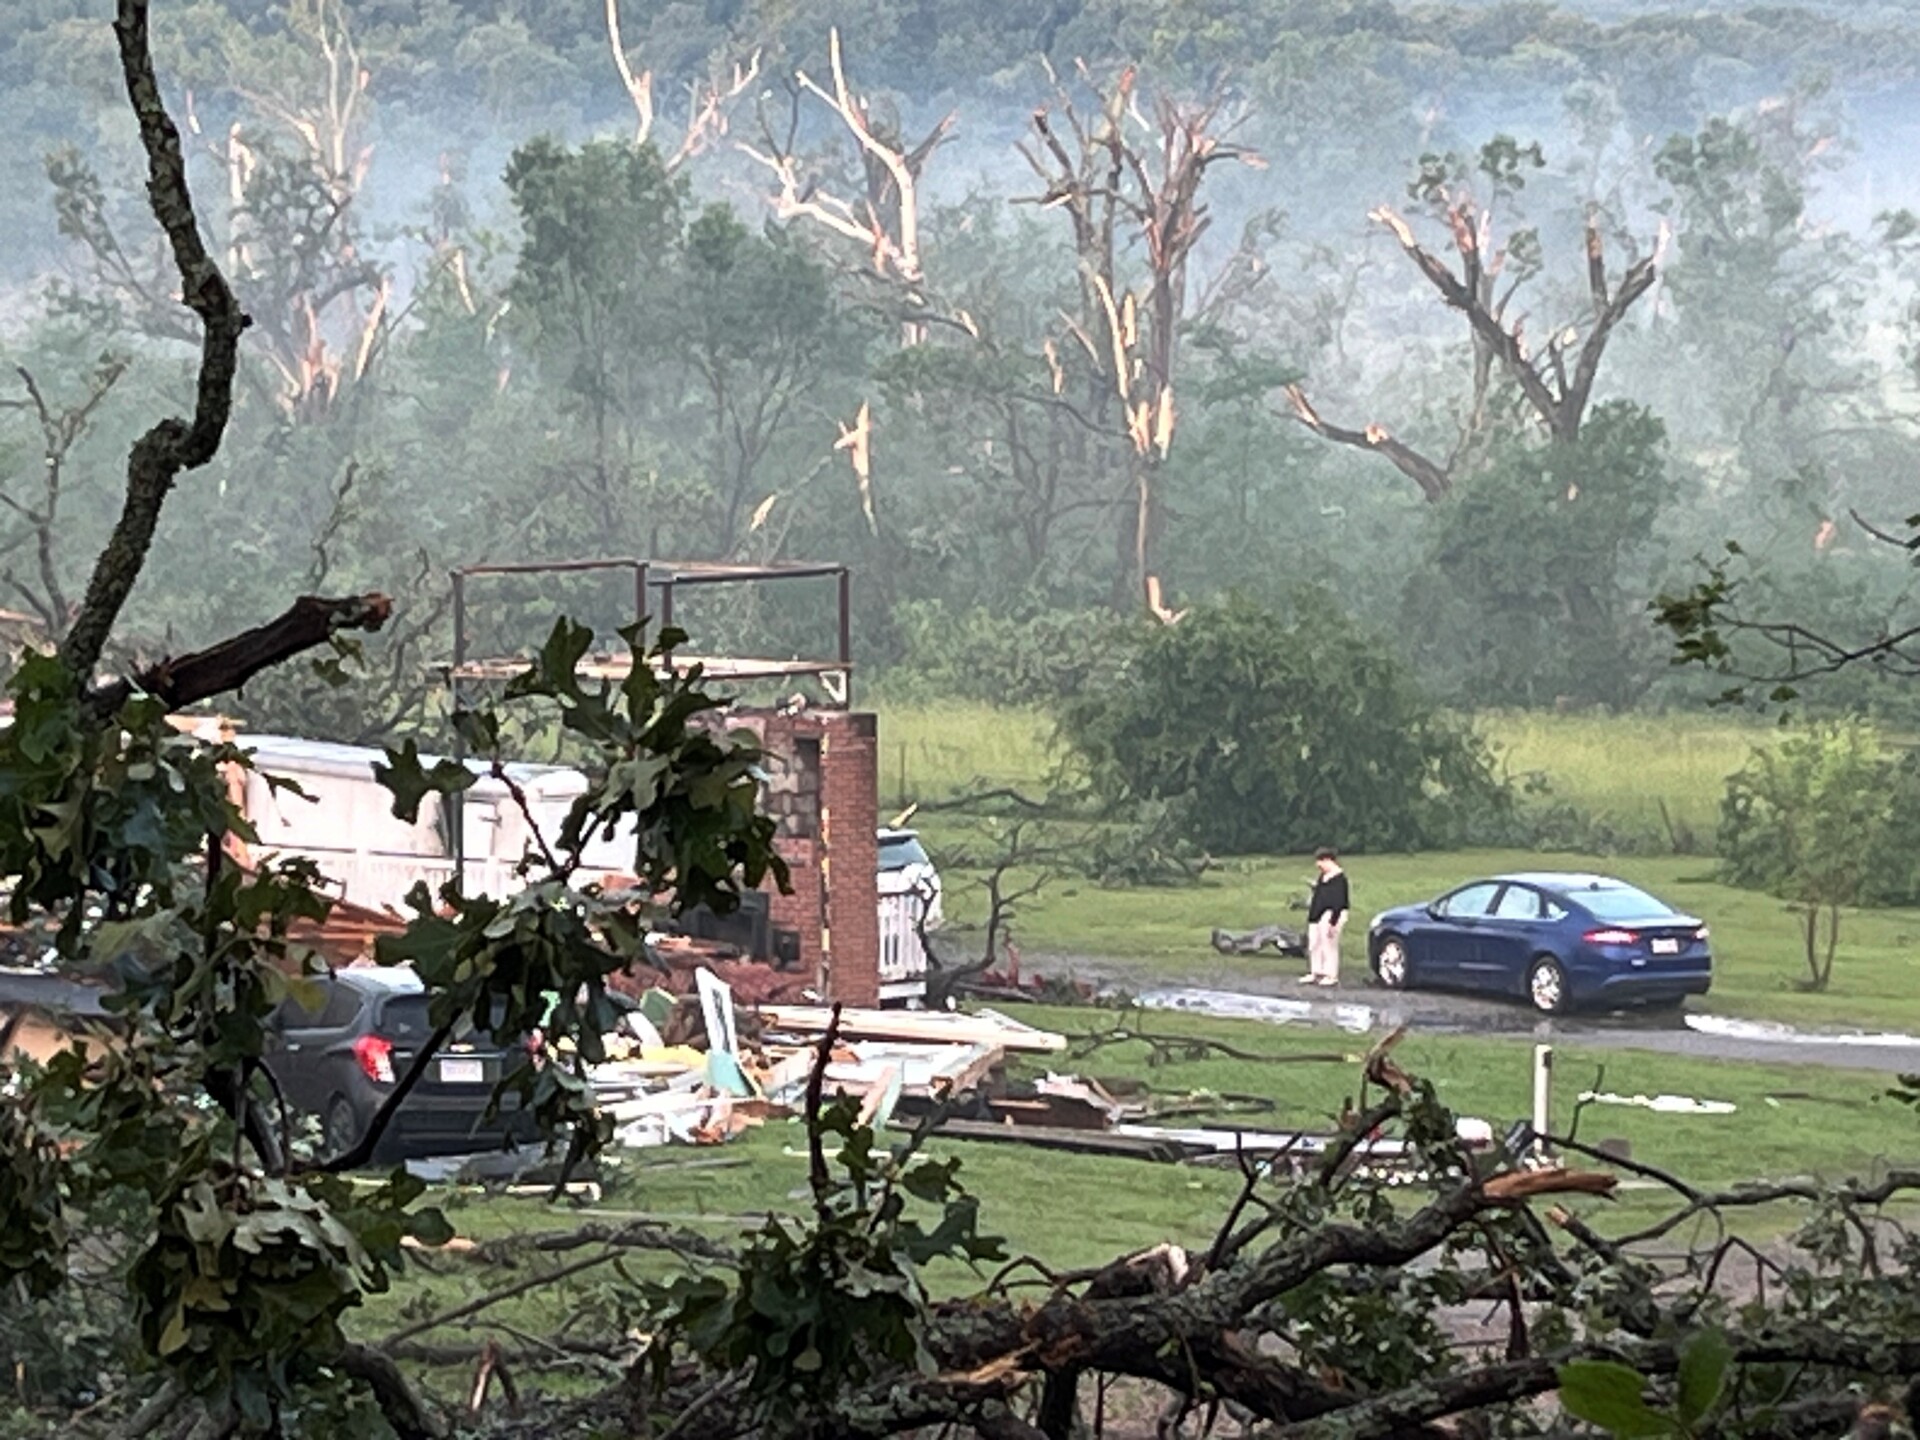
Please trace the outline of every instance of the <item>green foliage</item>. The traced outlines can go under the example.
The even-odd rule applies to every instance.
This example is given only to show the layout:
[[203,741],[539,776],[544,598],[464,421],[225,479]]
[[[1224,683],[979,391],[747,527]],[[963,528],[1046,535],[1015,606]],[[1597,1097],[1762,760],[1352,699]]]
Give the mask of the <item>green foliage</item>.
[[[194,1392],[232,1403],[250,1430],[270,1430],[276,1402],[293,1394],[296,1382],[337,1357],[344,1343],[339,1319],[368,1294],[383,1291],[399,1262],[398,1235],[413,1234],[441,1244],[452,1232],[437,1212],[404,1213],[425,1185],[397,1175],[371,1200],[346,1203],[337,1181],[329,1198],[324,1181],[304,1184],[212,1165],[187,1165],[173,1190],[160,1198],[155,1236],[131,1271],[139,1334],[147,1352],[182,1376]],[[377,1249],[365,1239],[388,1230]]]
[[1424,645],[1425,669],[1454,693],[1477,704],[1544,706],[1564,701],[1623,709],[1642,697],[1652,677],[1652,648],[1643,619],[1642,590],[1633,583],[1634,563],[1671,496],[1662,423],[1625,401],[1596,406],[1574,444],[1502,446],[1485,470],[1462,481],[1456,498],[1436,513],[1427,533],[1427,564],[1408,577],[1407,618]]
[[35,656],[23,664],[13,686],[17,722],[0,734],[0,790],[10,811],[0,862],[13,877],[16,918],[55,925],[62,958],[80,970],[115,969],[122,1037],[93,1057],[77,1046],[15,1079],[0,1124],[0,1231],[23,1242],[4,1251],[4,1278],[43,1296],[65,1280],[64,1238],[94,1227],[93,1215],[139,1213],[130,1277],[147,1353],[217,1405],[237,1404],[250,1430],[269,1429],[274,1407],[339,1344],[338,1315],[384,1284],[399,1260],[398,1233],[445,1233],[431,1213],[400,1217],[420,1187],[353,1197],[335,1182],[286,1174],[289,1158],[271,1147],[277,1176],[221,1158],[236,1152],[269,1009],[284,997],[297,959],[289,928],[326,914],[309,866],[240,868],[207,860],[224,834],[250,834],[231,808],[219,766],[246,763],[230,746],[205,746],[175,731],[156,702],[139,697],[104,722],[84,712],[72,677],[54,660]]
[[[931,1374],[935,1363],[925,1344],[930,1304],[921,1271],[940,1258],[975,1264],[1006,1259],[1000,1241],[978,1230],[978,1204],[958,1182],[959,1160],[934,1161],[917,1153],[920,1138],[892,1150],[876,1146],[874,1131],[858,1122],[858,1100],[843,1099],[808,1117],[815,1211],[809,1224],[773,1217],[750,1237],[737,1262],[732,1285],[716,1277],[686,1278],[649,1291],[661,1330],[649,1353],[657,1382],[665,1383],[677,1342],[723,1374],[743,1376],[750,1400],[762,1415],[831,1414],[835,1397],[892,1368]],[[838,1180],[825,1169],[825,1143],[837,1140]],[[932,1224],[922,1223],[912,1202],[935,1209]]]
[[1690,1336],[1680,1349],[1672,1406],[1658,1409],[1645,1400],[1646,1380],[1632,1368],[1612,1361],[1574,1361],[1560,1367],[1559,1393],[1562,1406],[1571,1414],[1622,1440],[1683,1439],[1703,1432],[1699,1428],[1716,1407],[1727,1386],[1733,1354],[1724,1333],[1710,1329]]
[[1184,805],[1192,839],[1215,854],[1292,852],[1330,843],[1353,849],[1418,849],[1434,845],[1512,802],[1478,740],[1439,712],[1386,649],[1321,596],[1304,592],[1285,616],[1238,599],[1196,608],[1175,626],[1140,626],[1129,635],[1121,668],[1068,703],[1061,711],[1061,729],[1100,794],[1110,801],[1178,801]]
[[[606,1060],[602,1040],[618,1018],[605,988],[609,975],[644,958],[648,914],[631,889],[578,880],[592,845],[616,840],[640,897],[671,894],[678,906],[704,905],[726,914],[769,874],[785,887],[787,867],[773,849],[774,821],[756,813],[758,752],[741,737],[722,743],[702,721],[717,705],[700,687],[698,666],[683,674],[669,666],[681,632],[666,629],[650,647],[642,625],[622,630],[632,665],[624,680],[582,687],[576,666],[592,645],[593,632],[564,618],[557,622],[533,666],[508,684],[507,699],[551,705],[562,729],[590,747],[592,779],[548,836],[518,790],[500,752],[500,719],[485,711],[459,717],[463,732],[519,800],[536,839],[522,866],[530,881],[509,897],[466,896],[455,881],[434,897],[420,884],[408,899],[417,916],[402,935],[380,937],[376,950],[383,963],[410,965],[426,984],[440,1040],[462,1023],[507,1035],[541,1032],[569,1042],[570,1056],[544,1051],[502,1078],[501,1095],[514,1090],[550,1133],[571,1128],[575,1155],[587,1154],[605,1140],[584,1067]],[[460,793],[472,783],[471,771],[443,763],[426,770],[410,745],[390,753],[382,779],[395,789],[395,814],[411,820],[426,792]]]
[[[74,679],[55,660],[29,656],[14,681],[15,723],[0,731],[0,862],[14,878],[14,916],[55,929],[63,961],[80,973],[114,972],[117,1037],[91,1054],[78,1045],[11,1078],[0,1114],[0,1286],[45,1298],[67,1283],[70,1240],[114,1218],[124,1231],[128,1281],[142,1349],[217,1414],[234,1410],[247,1433],[271,1433],[290,1406],[326,1404],[345,1313],[387,1288],[409,1237],[433,1245],[451,1233],[435,1211],[416,1208],[424,1186],[398,1173],[378,1187],[353,1186],[282,1145],[285,1118],[258,1077],[269,1011],[297,987],[306,954],[289,936],[328,911],[309,864],[238,866],[223,858],[222,838],[251,835],[231,806],[222,767],[248,763],[232,745],[206,745],[176,731],[159,705],[141,696],[104,721],[86,710]],[[634,666],[625,680],[583,689],[574,671],[593,634],[561,620],[532,668],[508,685],[510,702],[543,704],[600,758],[591,782],[547,837],[521,795],[536,836],[526,887],[507,897],[468,897],[450,883],[437,906],[419,890],[415,923],[380,942],[384,959],[415,964],[440,1033],[419,1052],[419,1067],[461,1022],[512,1034],[542,1029],[556,1044],[506,1080],[553,1130],[573,1122],[576,1155],[598,1141],[583,1066],[603,1057],[599,1038],[614,1025],[604,977],[637,957],[655,897],[725,909],[767,875],[786,883],[767,819],[754,815],[757,752],[716,736],[698,672],[669,669],[676,632],[649,647],[638,625],[624,632]],[[384,767],[397,814],[415,814],[425,794],[461,792],[475,778],[465,766],[425,765],[410,741]],[[590,845],[617,838],[637,892],[577,880]],[[498,752],[503,723],[495,713],[471,712],[459,723],[512,793],[520,793]]]

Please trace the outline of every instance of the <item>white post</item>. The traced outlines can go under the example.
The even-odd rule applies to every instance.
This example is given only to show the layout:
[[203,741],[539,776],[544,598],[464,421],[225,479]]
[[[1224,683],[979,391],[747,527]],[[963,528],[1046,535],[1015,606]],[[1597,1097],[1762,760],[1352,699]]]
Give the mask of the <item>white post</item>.
[[1544,1158],[1546,1151],[1546,1138],[1551,1128],[1551,1091],[1553,1048],[1547,1045],[1536,1045],[1534,1049],[1532,1129],[1536,1138],[1533,1147],[1535,1156]]

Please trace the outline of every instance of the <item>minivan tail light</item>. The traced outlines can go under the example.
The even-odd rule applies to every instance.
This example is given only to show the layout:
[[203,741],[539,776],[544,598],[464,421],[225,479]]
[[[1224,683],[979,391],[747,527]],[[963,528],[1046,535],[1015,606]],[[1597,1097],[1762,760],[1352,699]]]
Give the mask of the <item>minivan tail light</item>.
[[1596,945],[1629,946],[1639,943],[1639,937],[1636,932],[1622,929],[1597,929],[1586,933],[1583,937],[1585,943]]
[[382,1037],[374,1035],[363,1035],[353,1042],[352,1051],[357,1062],[365,1075],[376,1083],[394,1083],[395,1075],[391,1059],[393,1048],[392,1042]]

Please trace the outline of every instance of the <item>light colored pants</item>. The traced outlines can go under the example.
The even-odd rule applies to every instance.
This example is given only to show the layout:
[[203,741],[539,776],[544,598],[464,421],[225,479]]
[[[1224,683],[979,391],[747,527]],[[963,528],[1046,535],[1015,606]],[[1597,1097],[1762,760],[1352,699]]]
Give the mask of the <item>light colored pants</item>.
[[1339,947],[1345,923],[1343,916],[1337,922],[1327,916],[1309,923],[1308,939],[1309,974],[1316,979],[1338,980],[1340,961]]

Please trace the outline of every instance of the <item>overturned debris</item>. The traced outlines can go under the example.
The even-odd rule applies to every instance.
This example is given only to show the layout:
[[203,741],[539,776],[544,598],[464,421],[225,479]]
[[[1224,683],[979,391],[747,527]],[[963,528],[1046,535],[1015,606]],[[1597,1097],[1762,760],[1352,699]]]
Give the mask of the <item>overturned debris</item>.
[[1211,942],[1214,949],[1221,954],[1254,954],[1270,947],[1280,955],[1292,957],[1306,957],[1306,939],[1302,933],[1280,925],[1266,925],[1249,932],[1237,933],[1219,928],[1212,929]]

